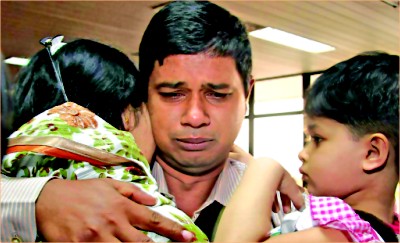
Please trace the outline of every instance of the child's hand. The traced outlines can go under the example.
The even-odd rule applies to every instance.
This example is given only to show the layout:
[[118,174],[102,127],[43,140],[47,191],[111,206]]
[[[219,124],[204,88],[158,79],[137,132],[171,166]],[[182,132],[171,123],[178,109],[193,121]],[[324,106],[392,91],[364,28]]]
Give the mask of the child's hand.
[[280,193],[281,200],[284,213],[289,213],[291,210],[291,203],[292,201],[296,209],[300,209],[303,207],[304,203],[304,199],[302,195],[303,191],[301,187],[298,186],[298,185],[291,175],[277,162],[275,162],[280,171],[281,175],[280,183],[277,189]]
[[234,144],[229,154],[229,158],[232,159],[248,164],[249,163],[253,160],[254,160],[254,157],[249,153],[245,151],[241,148],[238,146]]
[[[302,195],[303,190],[296,182],[288,172],[283,168],[281,164],[274,160],[267,158],[259,158],[253,161],[255,167],[257,163],[261,163],[256,170],[263,171],[265,177],[272,178],[276,187],[276,191],[280,191],[280,197],[284,213],[289,213],[291,210],[291,201],[298,210],[302,208],[304,204],[304,199]],[[281,210],[279,206],[277,195],[275,195],[275,200],[272,207],[273,212],[277,212]]]
[[[276,193],[275,200],[273,204],[272,211],[276,213],[280,212],[282,209],[285,214],[286,214],[291,212],[292,208],[291,202],[292,202],[291,196],[289,195],[284,194],[280,193]],[[302,210],[304,206],[304,197],[302,202],[301,200],[294,202],[293,203],[297,210],[303,211]],[[299,191],[304,192],[304,190],[302,187],[298,186]],[[295,198],[298,198],[297,193],[297,192],[293,194]],[[280,199],[282,208],[280,206],[278,196]]]

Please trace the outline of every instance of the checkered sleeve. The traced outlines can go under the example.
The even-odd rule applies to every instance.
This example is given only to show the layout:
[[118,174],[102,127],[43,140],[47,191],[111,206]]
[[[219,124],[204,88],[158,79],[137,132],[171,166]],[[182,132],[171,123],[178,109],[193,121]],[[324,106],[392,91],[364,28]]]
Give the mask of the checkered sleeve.
[[356,212],[346,203],[342,200],[338,198],[332,197],[315,197],[309,194],[311,216],[315,226],[338,229],[339,230],[346,231],[352,237],[353,241],[358,242],[380,242],[383,240],[381,238],[375,231],[371,226],[369,222],[362,220]]

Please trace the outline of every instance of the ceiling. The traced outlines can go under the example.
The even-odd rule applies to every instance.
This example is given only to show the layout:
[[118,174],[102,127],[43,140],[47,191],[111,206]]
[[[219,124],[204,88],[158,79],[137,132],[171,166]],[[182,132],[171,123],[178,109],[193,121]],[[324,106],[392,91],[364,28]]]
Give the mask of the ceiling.
[[[250,37],[253,55],[253,76],[257,79],[261,79],[307,72],[313,72],[323,70],[338,62],[351,57],[361,52],[371,50],[380,50],[395,54],[400,54],[399,45],[400,36],[399,25],[399,7],[393,7],[389,4],[398,4],[398,1],[346,1],[338,0],[334,1],[213,1],[219,5],[229,10],[243,21],[263,26],[269,26],[331,45],[335,47],[335,51],[318,54],[313,54]],[[77,38],[88,38],[100,41],[118,48],[130,56],[134,62],[138,64],[137,53],[141,37],[148,23],[155,11],[153,7],[165,2],[161,1],[108,1],[104,2],[90,1],[43,1],[39,2],[1,1],[1,51],[5,57],[16,56],[29,57],[42,48],[38,41],[45,36],[53,36],[57,34],[63,34],[66,41]]]

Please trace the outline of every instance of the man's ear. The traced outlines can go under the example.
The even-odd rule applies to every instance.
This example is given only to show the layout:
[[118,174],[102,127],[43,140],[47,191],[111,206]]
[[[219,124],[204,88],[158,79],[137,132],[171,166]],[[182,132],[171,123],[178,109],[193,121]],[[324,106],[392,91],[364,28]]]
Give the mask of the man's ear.
[[250,78],[248,90],[246,96],[246,103],[250,102],[249,101],[250,95],[254,86],[255,81],[253,77],[251,75]]
[[389,156],[390,145],[389,141],[385,135],[381,133],[373,133],[375,134],[368,135],[365,139],[366,144],[368,151],[365,158],[364,158],[362,166],[364,171],[373,173],[374,172],[383,169],[386,163]]
[[135,113],[133,107],[129,104],[122,113],[121,116],[123,123],[125,132],[126,131],[132,131],[135,127]]

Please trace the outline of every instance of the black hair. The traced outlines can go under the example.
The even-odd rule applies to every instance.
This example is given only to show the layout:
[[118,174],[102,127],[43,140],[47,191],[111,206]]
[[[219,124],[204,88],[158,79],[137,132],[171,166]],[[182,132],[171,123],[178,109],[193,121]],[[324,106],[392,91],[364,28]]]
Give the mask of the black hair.
[[13,132],[12,128],[13,120],[13,102],[12,100],[14,87],[14,83],[12,82],[10,73],[8,67],[4,61],[4,57],[2,53],[0,53],[1,63],[1,134],[1,159],[5,153],[7,148],[8,136]]
[[[130,103],[134,108],[139,107],[143,100],[139,92],[133,93],[136,86],[139,73],[132,61],[126,55],[114,48],[91,40],[79,39],[62,46],[53,56],[54,63],[58,65],[66,93],[70,101],[87,108],[115,127],[121,129],[123,125],[121,114]],[[33,56],[28,65],[22,69],[18,76],[14,100],[15,110],[14,128],[16,129],[40,113],[54,106],[64,103],[65,101],[56,79],[55,73],[48,52],[44,49]]]
[[142,89],[147,91],[149,79],[157,60],[161,66],[166,56],[181,54],[191,54],[206,53],[215,56],[231,56],[235,61],[236,67],[243,81],[245,94],[248,94],[252,64],[250,42],[245,28],[238,18],[232,15],[226,10],[214,4],[207,1],[176,1],[168,4],[153,16],[141,40],[139,51],[139,67],[141,75],[143,79],[140,84]]
[[395,161],[398,170],[399,152],[399,56],[377,51],[362,53],[345,61],[341,62],[326,70],[315,82],[310,88],[306,96],[305,113],[311,117],[325,117],[336,121],[349,127],[353,134],[358,137],[366,134],[378,132],[382,133],[390,140],[396,151]]

